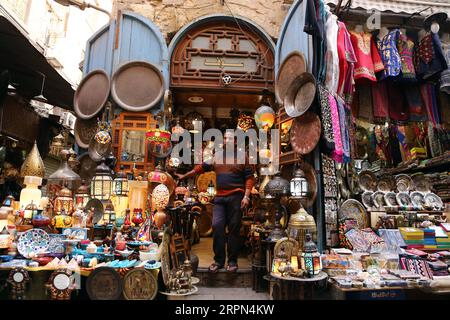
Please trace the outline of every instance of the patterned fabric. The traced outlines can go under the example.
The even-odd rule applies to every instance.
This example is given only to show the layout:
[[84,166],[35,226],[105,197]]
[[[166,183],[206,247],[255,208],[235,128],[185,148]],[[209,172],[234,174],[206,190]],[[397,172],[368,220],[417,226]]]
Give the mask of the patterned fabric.
[[448,69],[448,65],[443,53],[442,46],[438,34],[428,33],[420,42],[418,50],[416,50],[416,60],[415,58],[416,66],[416,73],[418,78],[425,80],[427,80],[439,75],[443,71]]
[[334,198],[325,198],[324,202],[325,212],[325,220],[326,242],[327,247],[333,247],[339,245],[339,240],[333,236],[337,234],[338,230],[337,212],[338,210],[337,200]]
[[420,88],[421,95],[423,100],[428,118],[428,120],[432,122],[433,123],[433,127],[437,128],[437,125],[441,123],[440,121],[439,112],[437,107],[436,94],[434,86],[430,84],[423,84]]
[[398,84],[388,81],[387,86],[389,101],[389,118],[398,121],[407,121],[409,117],[408,110],[403,92]]
[[338,95],[344,98],[344,99],[347,104],[351,104],[352,99],[354,90],[354,66],[357,60],[355,54],[353,46],[351,42],[350,34],[347,29],[344,23],[338,22],[339,27],[338,38],[338,46],[339,68],[339,76]]
[[448,42],[442,44],[444,56],[446,60],[448,68],[441,73],[441,85],[440,87],[441,91],[446,92],[444,93],[450,94],[450,43]]
[[378,44],[379,49],[381,58],[383,62],[384,69],[381,75],[381,80],[389,77],[395,77],[400,74],[402,65],[400,55],[397,48],[397,43],[400,33],[399,29],[395,29],[387,34],[384,38],[379,41]]
[[377,48],[374,42],[371,34],[367,33],[358,33],[354,31],[350,32],[351,37],[351,41],[356,55],[357,61],[355,65],[355,80],[359,79],[364,78],[368,79],[372,81],[377,81],[375,74],[376,73],[384,69],[384,66],[382,62]]
[[386,83],[385,81],[381,81],[373,84],[372,87],[373,110],[373,116],[376,118],[387,119],[389,116],[389,100]]
[[424,107],[421,96],[419,86],[416,84],[412,84],[412,86],[408,86],[403,88],[403,92],[404,92],[406,97],[409,113],[409,121],[426,121],[427,118],[424,112]]
[[416,81],[416,77],[414,65],[414,47],[415,45],[413,41],[409,39],[406,35],[400,33],[400,35],[397,44],[398,50],[401,60],[401,77],[402,81],[407,82],[411,81],[414,82]]
[[371,88],[370,84],[362,84],[358,86],[359,109],[357,115],[359,118],[363,118],[370,121],[373,119],[373,114],[372,95]]
[[346,162],[350,162],[350,147],[349,134],[347,116],[347,111],[345,106],[345,102],[340,98],[338,96],[337,101],[339,116],[340,130],[342,139],[343,153],[343,162],[348,163]]
[[337,182],[335,164],[333,160],[333,159],[322,153],[322,174],[324,189],[324,196],[326,197],[333,198],[337,198],[338,193],[337,190]]
[[339,76],[339,67],[338,46],[337,48],[338,40],[338,31],[339,27],[337,21],[337,17],[333,14],[329,13],[327,20],[325,24],[327,36],[326,35],[327,43],[327,48],[326,57],[327,63],[326,78],[325,82],[326,86],[331,93],[335,94],[338,90]]
[[339,221],[339,226],[338,230],[339,234],[339,246],[345,248],[352,250],[354,248],[353,247],[346,237],[346,233],[351,230],[358,227],[358,223],[356,219],[344,219]]
[[336,100],[330,93],[329,96],[329,100],[331,112],[333,131],[334,140],[335,144],[335,149],[333,153],[332,154],[333,159],[338,162],[343,162],[343,149],[341,132],[340,128],[340,124],[338,108]]
[[325,148],[331,153],[335,148],[334,138],[333,133],[333,127],[331,115],[331,111],[328,97],[328,93],[323,86],[319,84],[318,87],[320,106],[321,104],[321,117],[323,132],[323,137]]

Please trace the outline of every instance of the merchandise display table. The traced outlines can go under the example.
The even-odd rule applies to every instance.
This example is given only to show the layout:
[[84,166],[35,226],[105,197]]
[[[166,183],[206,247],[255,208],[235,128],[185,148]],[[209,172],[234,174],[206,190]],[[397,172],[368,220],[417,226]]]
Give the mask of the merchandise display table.
[[314,297],[314,292],[321,288],[326,288],[328,276],[325,272],[321,272],[313,278],[282,277],[273,273],[272,273],[264,278],[270,282],[270,300],[312,300]]

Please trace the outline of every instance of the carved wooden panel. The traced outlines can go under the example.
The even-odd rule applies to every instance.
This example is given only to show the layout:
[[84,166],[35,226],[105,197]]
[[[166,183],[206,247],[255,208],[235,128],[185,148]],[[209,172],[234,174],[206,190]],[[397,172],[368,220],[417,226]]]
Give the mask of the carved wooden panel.
[[[209,23],[190,30],[174,49],[171,60],[171,87],[196,87],[218,88],[247,91],[267,89],[273,92],[274,76],[274,56],[271,46],[253,30],[243,24],[238,25],[231,21]],[[223,79],[224,74],[231,76],[231,82],[227,84]]]

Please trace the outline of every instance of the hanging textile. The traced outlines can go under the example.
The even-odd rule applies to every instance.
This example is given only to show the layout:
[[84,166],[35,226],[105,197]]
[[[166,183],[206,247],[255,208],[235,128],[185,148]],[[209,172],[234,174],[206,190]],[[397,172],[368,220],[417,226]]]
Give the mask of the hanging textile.
[[437,106],[436,94],[434,85],[429,84],[422,84],[420,88],[420,90],[425,107],[428,118],[428,120],[432,122],[433,123],[433,127],[436,127],[441,123]]
[[415,60],[416,66],[415,65],[417,76],[421,79],[426,80],[432,78],[448,68],[446,59],[445,59],[440,40],[438,35],[433,33],[429,33],[420,41],[418,49],[416,52]]
[[401,59],[397,47],[397,42],[399,37],[400,31],[397,29],[395,29],[378,41],[378,46],[382,62],[384,66],[384,70],[381,72],[380,79],[383,80],[389,77],[396,77],[400,74],[401,70]]
[[338,108],[340,129],[342,142],[343,152],[343,162],[345,163],[350,162],[350,145],[349,134],[347,117],[345,103],[340,96],[336,98]]
[[353,46],[351,42],[350,34],[347,29],[344,23],[338,22],[339,29],[338,36],[338,47],[339,69],[339,74],[338,95],[344,98],[345,102],[350,105],[351,104],[354,91],[354,66],[357,60],[355,54]]
[[305,22],[304,31],[312,36],[313,44],[315,55],[313,61],[312,73],[318,80],[320,75],[320,68],[323,61],[322,51],[323,43],[325,38],[324,27],[324,21],[323,21],[319,11],[319,2],[323,0],[307,0],[307,4],[305,18]]
[[382,82],[373,83],[371,87],[372,89],[373,114],[374,118],[387,119],[389,116],[389,99],[387,89],[387,85],[385,81],[380,81]]
[[441,75],[441,80],[440,78],[441,83],[440,90],[448,94],[450,94],[450,42],[444,42],[446,43],[442,43],[443,52],[447,63],[447,69],[442,72]]
[[384,66],[381,60],[378,50],[370,33],[359,33],[354,31],[350,31],[351,39],[353,46],[356,55],[357,61],[355,65],[355,80],[365,78],[371,81],[377,81],[375,74],[380,71],[384,70]]
[[343,162],[343,148],[341,132],[340,128],[340,124],[338,108],[336,100],[333,95],[329,93],[328,97],[330,105],[332,122],[333,130],[333,134],[335,145],[335,149],[333,153],[332,154],[333,159],[338,162]]
[[408,111],[404,96],[400,86],[392,81],[387,81],[387,89],[389,100],[389,118],[398,121],[407,121],[409,117]]
[[358,91],[359,104],[358,117],[361,118],[368,120],[369,122],[373,120],[373,114],[372,95],[371,88],[370,84],[360,84],[357,89],[359,92]]
[[401,59],[401,76],[399,80],[403,83],[417,82],[414,64],[414,49],[415,45],[413,41],[404,34],[400,32],[399,38],[397,44],[398,51]]
[[334,151],[335,147],[333,132],[333,125],[331,115],[331,110],[329,101],[328,97],[328,93],[324,87],[320,84],[318,84],[318,88],[319,98],[321,110],[321,119],[323,131],[323,142],[324,148],[330,154]]
[[337,21],[337,17],[329,11],[325,25],[327,36],[326,34],[327,46],[326,59],[327,63],[326,76],[325,84],[328,90],[333,94],[337,93],[339,81],[339,61],[337,43],[338,45],[338,31],[339,27]]
[[405,94],[408,107],[409,115],[409,121],[426,121],[427,118],[424,109],[424,107],[420,91],[419,85],[415,84],[411,84],[407,85],[403,85],[402,88]]

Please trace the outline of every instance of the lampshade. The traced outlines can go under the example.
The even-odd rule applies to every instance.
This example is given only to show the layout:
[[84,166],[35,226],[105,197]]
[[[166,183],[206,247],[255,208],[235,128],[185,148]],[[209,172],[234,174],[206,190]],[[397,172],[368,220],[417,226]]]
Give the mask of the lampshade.
[[168,205],[170,196],[168,188],[163,184],[158,184],[160,185],[156,186],[152,193],[152,207],[156,209],[160,209],[164,208]]
[[74,207],[73,204],[72,192],[66,187],[63,187],[58,193],[58,195],[56,199],[55,198],[54,210],[56,214],[60,214],[64,211],[67,215],[71,215],[73,212]]
[[91,198],[102,200],[108,200],[112,193],[112,182],[113,180],[111,176],[111,172],[109,167],[103,162],[98,166],[97,166],[95,174],[91,181],[91,189],[90,187]]
[[128,194],[129,188],[127,176],[125,172],[123,171],[124,167],[124,165],[120,166],[120,170],[117,174],[116,178],[114,180],[113,184],[114,188],[113,191],[114,195],[119,196],[125,196]]
[[249,129],[253,127],[253,118],[244,114],[240,114],[237,121],[237,128],[239,129],[243,129],[241,130],[246,131]]
[[152,187],[156,187],[158,184],[162,184],[166,185],[169,190],[170,195],[174,192],[176,184],[173,178],[169,173],[165,172],[161,164],[158,164],[158,166],[156,166],[155,170],[149,173],[148,176],[148,181],[150,189],[150,191]]
[[176,125],[172,127],[172,130],[171,130],[173,134],[178,134],[182,135],[185,130],[180,124],[180,122],[181,121],[177,120]]
[[159,158],[163,158],[167,157],[170,153],[172,149],[171,137],[171,133],[168,131],[159,129],[158,128],[148,130],[146,133],[147,148],[151,155]]
[[103,222],[104,224],[108,224],[113,223],[116,219],[115,210],[113,205],[111,201],[109,200],[108,200],[104,203]]
[[309,191],[309,186],[304,172],[302,169],[298,168],[295,172],[293,177],[290,182],[290,189],[291,197],[295,199],[303,199],[307,198]]
[[277,197],[286,196],[290,194],[290,185],[288,181],[281,177],[281,172],[278,171],[275,175],[266,185],[264,189],[264,191],[266,195],[270,195],[272,197]]
[[84,209],[90,198],[89,189],[89,188],[85,183],[83,180],[81,186],[77,189],[74,195],[75,205],[77,207],[81,207]]
[[303,244],[305,237],[307,233],[312,234],[316,234],[317,229],[314,217],[308,214],[308,213],[304,208],[300,208],[297,212],[290,217],[287,229],[288,237],[297,240],[299,244],[300,248],[303,248]]
[[70,190],[76,190],[80,184],[82,178],[70,168],[67,161],[69,156],[68,150],[62,150],[60,154],[61,154],[62,161],[60,167],[52,174],[48,178],[48,184],[66,185]]
[[44,164],[37,147],[36,140],[30,152],[27,156],[21,168],[21,175],[22,177],[29,176],[33,176],[43,178],[45,175],[45,168]]
[[270,129],[273,125],[275,121],[275,111],[268,105],[262,104],[255,112],[255,121],[256,125],[258,128],[266,131]]

